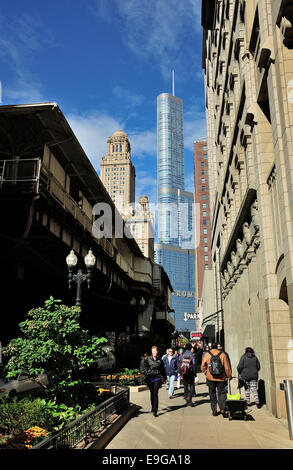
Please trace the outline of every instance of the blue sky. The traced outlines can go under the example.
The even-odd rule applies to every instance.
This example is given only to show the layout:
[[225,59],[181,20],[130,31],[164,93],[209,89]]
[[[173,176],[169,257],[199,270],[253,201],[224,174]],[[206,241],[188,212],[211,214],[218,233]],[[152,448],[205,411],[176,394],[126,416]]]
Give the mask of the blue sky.
[[98,173],[101,154],[106,153],[107,137],[120,128],[128,134],[132,147],[132,159],[136,169],[136,197],[147,193],[151,202],[156,203],[156,96],[163,92],[172,93],[172,69],[175,69],[175,95],[183,99],[186,190],[193,191],[193,140],[206,136],[203,75],[201,67],[201,38],[202,32],[200,24],[201,0],[91,0],[52,0],[48,2],[16,0],[12,2],[5,0],[0,4],[0,79],[2,87],[1,105],[53,101],[58,103]]

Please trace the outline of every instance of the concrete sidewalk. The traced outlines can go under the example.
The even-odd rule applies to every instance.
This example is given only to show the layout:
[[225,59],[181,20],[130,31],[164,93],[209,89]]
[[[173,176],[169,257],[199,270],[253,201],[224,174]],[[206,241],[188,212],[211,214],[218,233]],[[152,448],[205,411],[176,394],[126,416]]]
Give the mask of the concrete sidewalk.
[[273,417],[265,408],[258,409],[254,406],[247,409],[248,418],[247,422],[240,418],[236,418],[231,421],[220,416],[212,417],[211,412],[208,391],[203,374],[198,374],[200,381],[196,388],[197,397],[193,397],[194,407],[186,407],[183,395],[183,388],[175,389],[175,398],[170,400],[164,384],[159,393],[159,411],[156,419],[150,411],[150,394],[148,390],[141,392],[131,392],[130,401],[141,407],[137,414],[124,426],[108,445],[105,449],[251,449],[293,449],[293,442],[289,438],[287,424]]

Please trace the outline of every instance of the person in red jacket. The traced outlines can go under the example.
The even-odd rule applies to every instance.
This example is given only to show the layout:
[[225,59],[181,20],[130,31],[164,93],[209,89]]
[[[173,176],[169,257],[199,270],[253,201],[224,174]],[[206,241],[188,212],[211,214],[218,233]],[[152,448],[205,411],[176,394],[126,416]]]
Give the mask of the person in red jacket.
[[[205,374],[209,391],[212,413],[213,416],[217,416],[217,397],[216,390],[218,389],[219,402],[220,412],[224,418],[226,416],[225,408],[226,404],[226,400],[225,383],[227,377],[230,381],[232,378],[232,374],[230,365],[226,355],[223,351],[219,351],[216,346],[216,344],[213,344],[211,350],[204,355],[201,366],[201,371]],[[220,360],[219,369],[220,374],[216,375],[215,374],[212,366],[216,363],[214,358],[218,356]]]

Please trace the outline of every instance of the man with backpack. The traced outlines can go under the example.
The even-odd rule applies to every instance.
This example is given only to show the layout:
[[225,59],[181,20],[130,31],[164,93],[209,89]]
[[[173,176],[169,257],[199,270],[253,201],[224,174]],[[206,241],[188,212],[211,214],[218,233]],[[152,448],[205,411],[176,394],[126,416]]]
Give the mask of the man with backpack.
[[193,406],[192,399],[193,394],[194,396],[195,390],[195,384],[194,380],[197,375],[196,370],[196,359],[195,355],[191,351],[191,344],[187,344],[185,350],[182,354],[180,358],[180,374],[183,379],[184,389],[184,398],[186,401],[187,406]]
[[226,404],[226,400],[225,383],[227,377],[230,381],[232,378],[232,374],[228,359],[226,355],[223,351],[218,351],[216,344],[212,344],[212,348],[204,355],[203,360],[201,366],[201,371],[206,375],[207,383],[209,390],[210,399],[211,403],[212,415],[217,417],[217,396],[216,391],[218,391],[219,402],[220,412],[224,418],[226,415],[225,408]]

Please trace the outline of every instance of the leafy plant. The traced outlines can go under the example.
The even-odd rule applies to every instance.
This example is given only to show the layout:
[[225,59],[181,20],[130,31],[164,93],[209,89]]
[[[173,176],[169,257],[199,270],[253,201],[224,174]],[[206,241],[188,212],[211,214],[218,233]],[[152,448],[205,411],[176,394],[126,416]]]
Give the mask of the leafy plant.
[[57,403],[66,395],[69,399],[71,391],[81,386],[81,382],[74,380],[74,372],[81,366],[90,366],[99,355],[102,343],[108,342],[106,338],[91,337],[87,330],[82,330],[80,326],[80,308],[76,306],[70,307],[61,304],[61,300],[55,299],[51,296],[45,303],[44,307],[35,308],[29,311],[26,320],[19,324],[21,336],[10,341],[3,351],[8,360],[5,370],[7,380],[14,378],[25,368],[34,377],[41,373],[50,373],[50,385],[46,391],[46,395]]
[[3,447],[9,449],[30,449],[30,448],[48,435],[47,431],[37,426],[35,426],[25,430],[17,433],[9,438]]
[[139,374],[139,369],[131,369],[126,368],[122,369],[119,373],[118,371],[117,375],[128,375]]
[[48,428],[53,427],[55,423],[55,418],[44,406],[43,401],[39,398],[32,400],[25,398],[19,401],[15,398],[11,401],[4,397],[0,398],[0,429],[2,434],[14,434],[24,430],[31,426],[39,425]]

